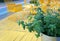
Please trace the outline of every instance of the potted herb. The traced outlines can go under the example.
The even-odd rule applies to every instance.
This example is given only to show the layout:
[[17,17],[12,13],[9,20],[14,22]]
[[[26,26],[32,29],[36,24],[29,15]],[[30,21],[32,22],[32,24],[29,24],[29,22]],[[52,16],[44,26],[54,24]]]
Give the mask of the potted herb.
[[[48,9],[46,13],[44,13],[40,7],[39,7],[36,9],[37,13],[36,15],[28,15],[30,16],[29,19],[30,17],[29,22],[26,22],[22,20],[23,21],[19,20],[18,21],[19,26],[21,24],[22,24],[24,31],[26,27],[29,31],[30,32],[36,32],[35,36],[38,37],[43,37],[41,38],[42,40],[43,41],[60,41],[60,40],[57,39],[60,39],[60,13],[56,12],[58,11],[53,11],[52,9]],[[39,5],[39,3],[34,4],[37,6],[40,6]],[[36,2],[38,2],[37,0]],[[32,3],[34,3],[33,1]],[[28,18],[27,17],[27,19],[28,19]],[[32,21],[31,22],[31,20],[32,20]]]
[[[27,22],[21,21],[19,19],[18,24],[20,25],[21,23],[24,29],[26,28],[30,31],[28,32],[36,32],[36,34],[34,34],[38,37],[40,37],[41,32],[42,33],[42,37],[41,35],[42,38],[43,36],[42,41],[56,41],[56,38],[59,37],[60,37],[60,14],[57,12],[51,11],[53,10],[48,10],[47,13],[45,13],[40,9],[42,8],[37,8],[36,12],[37,10],[37,14],[32,16],[31,17],[29,21],[31,22],[25,23]],[[30,21],[31,19],[32,21]],[[33,16],[34,16],[34,17],[33,18]],[[32,19],[33,19],[34,20],[32,20]],[[59,41],[60,41],[60,40],[59,39]]]

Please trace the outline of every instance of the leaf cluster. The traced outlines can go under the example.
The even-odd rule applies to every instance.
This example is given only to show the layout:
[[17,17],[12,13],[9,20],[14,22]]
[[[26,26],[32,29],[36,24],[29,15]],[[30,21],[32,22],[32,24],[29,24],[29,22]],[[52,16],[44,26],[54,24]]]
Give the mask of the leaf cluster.
[[[39,37],[40,37],[41,32],[42,33],[49,36],[60,37],[60,14],[57,12],[52,11],[54,10],[49,9],[48,8],[47,13],[45,13],[40,9],[42,8],[37,8],[36,12],[37,10],[37,14],[33,17],[31,18],[35,19],[31,22],[26,23],[23,21],[18,22],[19,26],[21,23],[22,25],[25,30],[26,26],[30,33],[31,32],[36,32],[36,36]],[[29,22],[31,20],[30,18]]]

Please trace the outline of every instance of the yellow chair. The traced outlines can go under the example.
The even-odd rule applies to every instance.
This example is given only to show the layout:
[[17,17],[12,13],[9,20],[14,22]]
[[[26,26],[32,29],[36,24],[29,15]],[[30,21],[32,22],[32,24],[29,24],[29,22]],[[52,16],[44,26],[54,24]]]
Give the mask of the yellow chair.
[[23,9],[21,4],[18,4],[14,7],[16,8],[16,12],[22,11],[22,9]]
[[15,12],[15,9],[14,11],[16,4],[14,3],[12,4],[7,4],[7,8],[9,12]]
[[16,5],[15,3],[11,4],[7,4],[7,8],[9,12],[18,12],[22,10],[22,5],[20,4]]

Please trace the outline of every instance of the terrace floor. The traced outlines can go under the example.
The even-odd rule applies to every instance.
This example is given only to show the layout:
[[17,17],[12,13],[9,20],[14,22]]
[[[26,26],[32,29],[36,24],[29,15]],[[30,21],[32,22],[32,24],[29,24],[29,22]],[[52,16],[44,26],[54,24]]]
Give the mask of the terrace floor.
[[16,14],[18,13],[14,14],[13,14],[1,20],[0,21],[0,41],[41,41],[41,38],[36,38],[34,33],[32,33],[34,32],[30,33],[26,30],[24,30],[23,31],[22,26],[18,26],[17,22],[13,20],[16,20],[16,15],[19,15],[21,13]]

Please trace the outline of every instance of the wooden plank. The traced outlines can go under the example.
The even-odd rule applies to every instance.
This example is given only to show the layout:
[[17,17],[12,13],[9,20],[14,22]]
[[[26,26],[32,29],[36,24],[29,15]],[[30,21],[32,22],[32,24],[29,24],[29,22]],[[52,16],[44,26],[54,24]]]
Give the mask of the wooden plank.
[[22,41],[20,40],[24,39],[24,37],[29,33],[27,32],[22,32],[24,33],[20,33],[19,36],[14,40],[17,41]]
[[[0,31],[1,35],[0,36],[0,41],[36,41],[37,39],[35,36],[35,34],[33,32],[31,33],[26,30],[28,29],[24,30],[23,31],[22,26],[17,26],[19,25],[15,22],[8,19],[10,17],[6,18],[5,19],[5,20],[0,21],[0,28],[2,28]],[[13,16],[15,15],[10,15]],[[18,13],[18,15],[19,15],[19,14]]]

